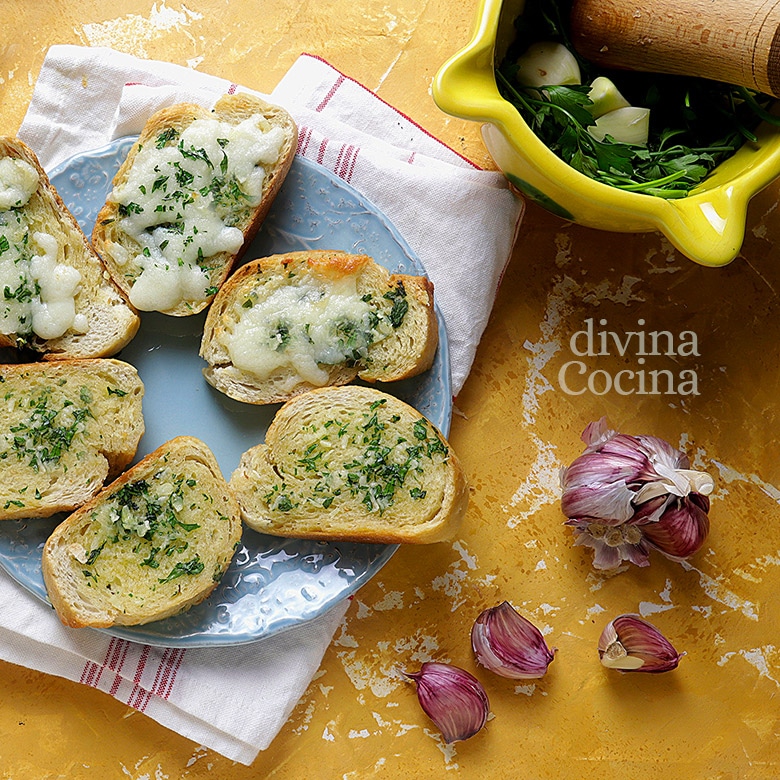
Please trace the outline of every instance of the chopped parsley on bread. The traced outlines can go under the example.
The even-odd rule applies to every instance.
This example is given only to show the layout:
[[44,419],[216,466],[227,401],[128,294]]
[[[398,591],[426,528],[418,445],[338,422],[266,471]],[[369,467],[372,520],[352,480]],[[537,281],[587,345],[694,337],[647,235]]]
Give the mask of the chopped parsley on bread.
[[202,441],[184,435],[167,442],[139,462],[66,519],[53,532],[43,549],[42,568],[48,596],[63,624],[73,627],[108,627],[116,625],[138,625],[175,615],[203,601],[217,586],[238,548],[242,529],[238,505],[228,489],[214,455]]
[[321,250],[292,252],[254,260],[242,265],[225,283],[213,301],[206,320],[200,354],[208,364],[203,375],[212,386],[236,400],[260,405],[288,400],[295,395],[317,387],[346,384],[358,377],[364,380],[388,382],[415,376],[431,367],[439,340],[433,298],[433,286],[426,277],[392,274],[366,255]]
[[32,150],[16,138],[1,137],[0,142],[0,346],[27,348],[41,354],[44,359],[62,359],[108,357],[116,354],[135,336],[140,324],[137,314],[110,279],[101,261],[51,183]]
[[326,387],[298,395],[280,408],[268,429],[265,442],[246,451],[228,482],[240,506],[244,522],[256,531],[273,535],[313,539],[384,543],[430,543],[451,538],[457,530],[467,507],[468,487],[460,463],[442,434],[417,410],[393,396],[363,386]]
[[142,412],[143,385],[135,368],[114,358],[0,365],[0,519],[43,517],[75,509],[97,494],[106,479],[116,477],[134,458],[144,427]]
[[223,96],[211,111],[189,102],[162,109],[151,116],[114,178],[113,188],[96,220],[91,240],[115,281],[140,311],[159,311],[172,316],[188,316],[205,309],[259,229],[292,164],[297,146],[297,128],[291,116],[283,109],[244,93]]

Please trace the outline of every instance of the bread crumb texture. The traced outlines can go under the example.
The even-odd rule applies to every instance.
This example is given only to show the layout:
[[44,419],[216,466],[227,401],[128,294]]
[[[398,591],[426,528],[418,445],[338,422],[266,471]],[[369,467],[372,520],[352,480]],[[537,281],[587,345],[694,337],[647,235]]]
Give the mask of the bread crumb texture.
[[212,111],[194,104],[178,104],[152,114],[116,175],[113,188],[97,219],[92,239],[117,284],[126,292],[131,303],[141,311],[160,311],[177,316],[191,315],[205,308],[225,280],[231,268],[256,233],[293,161],[298,131],[288,112],[251,95],[223,95]]
[[230,563],[240,540],[241,525],[237,506],[205,445],[189,437],[178,437],[148,456],[113,484],[108,486],[95,500],[72,515],[51,536],[44,549],[44,574],[50,597],[64,623],[75,626],[137,625],[173,615],[203,600],[219,582]]
[[439,339],[431,283],[424,277],[391,274],[368,256],[335,251],[318,250],[275,255],[248,262],[229,278],[217,295],[206,319],[200,353],[209,365],[203,372],[208,382],[232,398],[251,403],[281,402],[315,387],[346,384],[358,377],[371,381],[395,381],[413,376],[431,368]]
[[0,366],[0,519],[48,516],[57,512],[70,510],[84,503],[101,489],[106,478],[118,474],[133,458],[144,427],[142,413],[143,384],[133,366],[116,360],[96,359],[92,360],[10,365]]
[[28,347],[43,354],[46,359],[103,357],[115,354],[132,339],[139,327],[140,320],[114,285],[105,278],[103,265],[46,175],[33,151],[17,139],[0,136],[0,288],[2,295],[0,309],[0,346]]
[[379,542],[429,542],[449,538],[459,525],[466,507],[466,484],[459,462],[446,440],[423,415],[397,398],[370,388],[347,386],[310,391],[288,402],[278,413],[268,431],[265,443],[246,452],[230,482],[248,525],[263,533],[306,538],[332,538]]

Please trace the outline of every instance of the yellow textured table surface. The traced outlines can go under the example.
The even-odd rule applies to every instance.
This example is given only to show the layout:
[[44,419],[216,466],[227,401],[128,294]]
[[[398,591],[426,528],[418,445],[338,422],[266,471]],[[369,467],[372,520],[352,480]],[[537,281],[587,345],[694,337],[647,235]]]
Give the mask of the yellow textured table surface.
[[[27,780],[50,778],[382,778],[651,778],[766,779],[780,777],[780,598],[780,436],[780,260],[776,186],[753,199],[742,255],[726,269],[708,270],[683,259],[660,235],[616,235],[578,228],[530,205],[471,376],[458,399],[450,438],[472,485],[471,509],[456,541],[402,549],[354,599],[313,683],[272,746],[247,768],[199,747],[94,689],[0,663],[0,777]],[[433,103],[429,85],[440,64],[468,40],[476,2],[440,0],[190,0],[72,0],[0,0],[5,34],[0,49],[0,133],[14,135],[22,119],[47,47],[56,43],[107,45],[136,56],[166,59],[269,92],[302,51],[318,55],[370,88],[461,153],[484,167],[491,167],[476,126],[444,116]],[[623,432],[655,434],[688,451],[696,467],[710,471],[717,483],[710,514],[713,528],[703,550],[684,565],[653,555],[650,567],[607,576],[593,571],[588,550],[573,547],[558,504],[557,470],[581,452],[581,429],[604,413]],[[595,394],[572,371],[567,393],[558,373],[574,356],[572,338],[591,317],[602,331],[693,331],[700,355],[648,357],[644,368],[695,372],[698,393]],[[558,654],[544,680],[525,684],[492,676],[475,666],[468,634],[478,612],[507,598],[544,630]],[[449,660],[479,675],[490,697],[492,716],[484,732],[448,748],[418,706],[413,686],[393,674],[400,664],[412,669],[425,659]],[[676,671],[663,675],[623,675],[600,666],[595,645],[605,622],[620,613],[638,611],[650,617],[685,655]],[[582,359],[588,372],[639,368],[636,348]]]

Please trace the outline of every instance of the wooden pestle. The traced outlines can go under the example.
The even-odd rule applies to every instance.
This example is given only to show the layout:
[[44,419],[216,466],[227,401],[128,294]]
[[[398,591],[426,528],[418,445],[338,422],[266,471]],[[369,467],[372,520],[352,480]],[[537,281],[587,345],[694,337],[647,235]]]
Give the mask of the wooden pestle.
[[574,0],[571,13],[572,43],[579,54],[595,64],[606,67],[708,78],[750,88],[780,98],[780,0]]

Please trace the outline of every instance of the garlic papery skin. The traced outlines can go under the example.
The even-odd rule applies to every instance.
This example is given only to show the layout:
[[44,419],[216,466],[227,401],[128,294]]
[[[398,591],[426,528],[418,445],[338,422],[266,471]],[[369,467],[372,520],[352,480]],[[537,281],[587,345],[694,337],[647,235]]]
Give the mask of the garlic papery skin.
[[677,560],[687,558],[701,548],[709,531],[709,494],[715,489],[714,481],[707,473],[690,469],[688,457],[660,438],[649,436],[632,436],[609,430],[604,417],[597,422],[589,424],[582,435],[587,450],[561,472],[562,509],[575,533],[576,545],[591,547],[594,551],[593,567],[604,570],[615,568],[625,561],[641,566],[649,565],[649,550],[654,548],[666,556]]
[[416,682],[418,700],[423,710],[434,723],[448,744],[470,738],[482,729],[486,722],[490,709],[488,697],[481,683],[471,674],[457,666],[435,662],[424,662],[418,672],[412,673],[404,672],[405,676]]
[[543,677],[555,655],[555,650],[548,647],[540,630],[505,601],[497,606],[484,610],[478,617],[473,625],[471,635],[472,647],[478,662],[487,669],[500,676],[515,679],[535,679]]
[[638,615],[632,614],[625,614],[619,616],[606,625],[598,642],[598,651],[601,662],[605,667],[625,672],[633,671],[638,672],[659,673],[674,670],[685,653],[678,653],[672,645],[659,630]]

